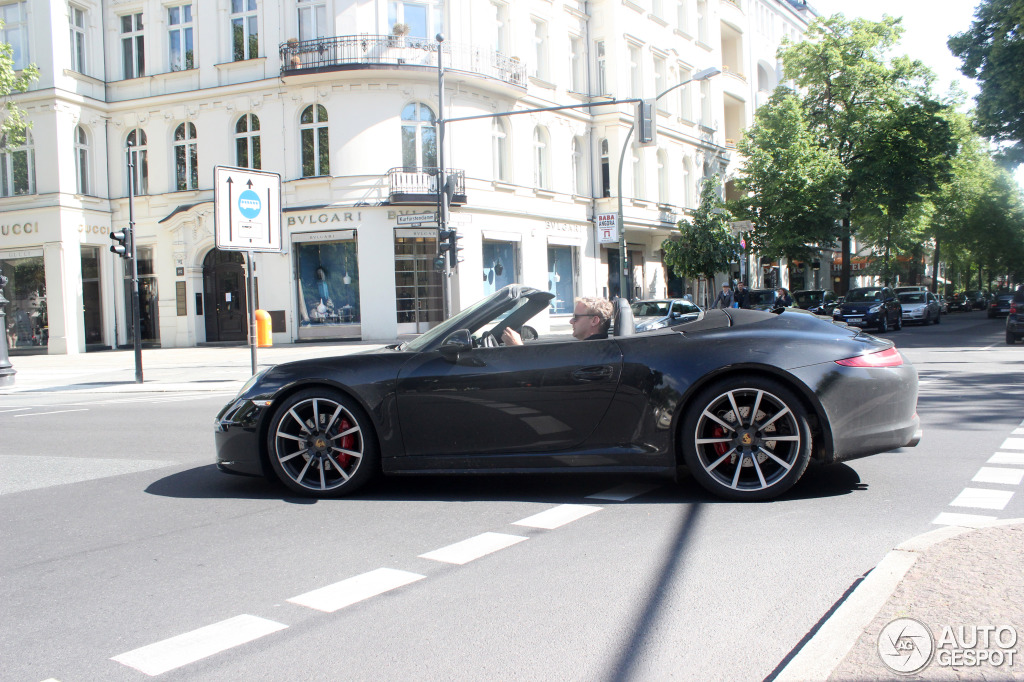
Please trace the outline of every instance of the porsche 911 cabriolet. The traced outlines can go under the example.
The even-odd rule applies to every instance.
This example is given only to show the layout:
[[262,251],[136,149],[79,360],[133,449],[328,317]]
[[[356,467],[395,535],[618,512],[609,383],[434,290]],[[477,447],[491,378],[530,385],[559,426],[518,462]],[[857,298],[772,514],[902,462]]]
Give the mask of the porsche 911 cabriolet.
[[321,497],[347,496],[377,474],[573,472],[655,473],[673,477],[684,468],[710,493],[732,500],[763,500],[778,496],[798,482],[812,458],[827,464],[918,444],[917,372],[890,342],[791,307],[767,312],[738,309],[702,311],[695,319],[647,332],[637,332],[628,301],[618,299],[608,339],[578,341],[566,335],[544,335],[517,346],[501,345],[504,328],[520,329],[548,307],[552,293],[510,284],[411,341],[370,352],[297,361],[274,366],[253,376],[216,418],[217,466],[224,472],[275,477],[294,492]]

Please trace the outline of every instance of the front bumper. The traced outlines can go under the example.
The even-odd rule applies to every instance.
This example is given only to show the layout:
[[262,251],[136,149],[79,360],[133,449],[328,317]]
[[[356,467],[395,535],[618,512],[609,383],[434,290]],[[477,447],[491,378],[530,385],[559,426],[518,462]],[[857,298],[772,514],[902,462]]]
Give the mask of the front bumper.
[[260,450],[259,419],[265,409],[256,405],[250,400],[240,399],[226,405],[217,416],[215,423],[216,466],[223,472],[258,476],[266,474]]
[[1024,334],[1024,315],[1009,315],[1007,318],[1006,331],[1016,334]]

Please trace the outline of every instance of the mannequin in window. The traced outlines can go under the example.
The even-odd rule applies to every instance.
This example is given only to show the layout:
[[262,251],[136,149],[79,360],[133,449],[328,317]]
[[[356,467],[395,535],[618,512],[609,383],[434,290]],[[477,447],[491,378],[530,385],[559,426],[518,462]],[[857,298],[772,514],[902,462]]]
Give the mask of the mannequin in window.
[[327,282],[328,273],[322,265],[319,265],[316,269],[315,274],[317,282],[317,288],[321,299],[326,301],[330,299]]

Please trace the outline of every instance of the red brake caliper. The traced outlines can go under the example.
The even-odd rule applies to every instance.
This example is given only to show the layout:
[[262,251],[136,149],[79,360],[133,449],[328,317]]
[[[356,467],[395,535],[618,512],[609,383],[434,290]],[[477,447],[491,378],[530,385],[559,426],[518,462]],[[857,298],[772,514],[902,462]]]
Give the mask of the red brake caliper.
[[[355,434],[350,434],[341,438],[338,447],[347,450],[354,450],[355,438]],[[336,462],[343,468],[347,468],[351,460],[351,456],[344,453],[338,453],[335,457]],[[351,428],[351,424],[346,419],[342,418],[339,422],[337,429],[339,433],[343,432]]]
[[[714,443],[713,446],[716,453],[720,456],[724,455],[728,450],[728,444],[724,442]],[[712,434],[714,438],[720,438],[725,437],[725,430],[720,426],[715,426]]]

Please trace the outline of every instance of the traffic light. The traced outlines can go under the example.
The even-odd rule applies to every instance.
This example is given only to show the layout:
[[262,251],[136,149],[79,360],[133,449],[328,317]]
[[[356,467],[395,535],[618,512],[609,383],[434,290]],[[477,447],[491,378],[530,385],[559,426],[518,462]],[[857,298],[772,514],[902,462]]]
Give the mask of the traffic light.
[[648,100],[643,100],[637,104],[636,124],[638,137],[638,143],[643,146],[651,146],[656,145],[657,127],[657,123],[655,113],[655,100],[650,99]]
[[461,260],[458,256],[458,252],[464,249],[458,245],[458,240],[462,238],[454,229],[445,229],[439,231],[438,249],[439,253],[435,263],[440,263],[442,268],[444,254],[448,253],[448,261],[452,269],[457,269],[457,264]]
[[111,233],[110,237],[115,243],[110,246],[110,251],[124,258],[132,258],[132,232],[131,228],[125,228]]

